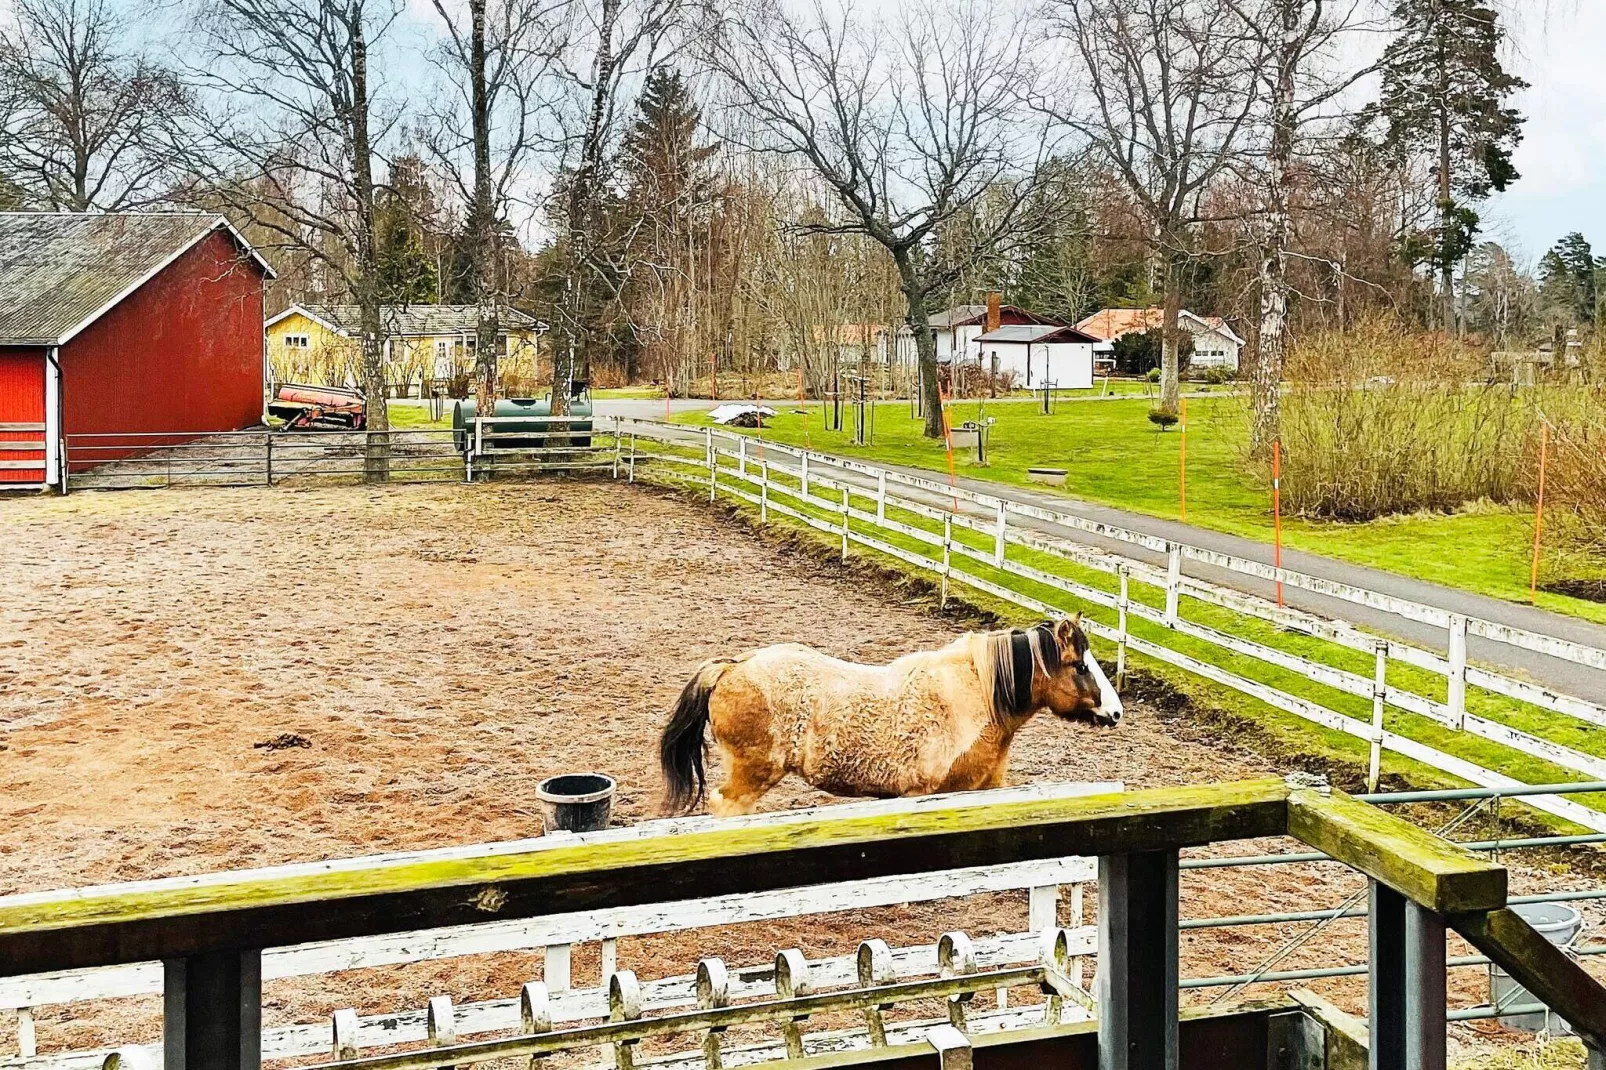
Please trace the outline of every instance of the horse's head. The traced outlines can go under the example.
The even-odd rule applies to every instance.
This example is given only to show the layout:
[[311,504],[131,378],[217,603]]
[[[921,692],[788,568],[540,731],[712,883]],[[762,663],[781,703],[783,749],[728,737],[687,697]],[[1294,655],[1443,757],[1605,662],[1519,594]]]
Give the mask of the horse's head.
[[1092,654],[1087,636],[1082,626],[1081,614],[1075,616],[1038,625],[1038,629],[1052,634],[1043,636],[1058,652],[1058,658],[1044,657],[1040,668],[1046,670],[1040,694],[1044,705],[1054,713],[1066,719],[1088,718],[1101,725],[1112,726],[1119,722],[1124,711],[1119,696]]

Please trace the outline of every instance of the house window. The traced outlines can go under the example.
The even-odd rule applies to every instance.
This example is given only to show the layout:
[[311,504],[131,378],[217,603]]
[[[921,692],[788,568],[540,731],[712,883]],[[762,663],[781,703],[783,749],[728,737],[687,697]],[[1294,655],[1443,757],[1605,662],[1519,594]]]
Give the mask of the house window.
[[290,334],[284,336],[284,344],[286,348],[295,349],[305,349],[309,348],[309,336],[305,334]]

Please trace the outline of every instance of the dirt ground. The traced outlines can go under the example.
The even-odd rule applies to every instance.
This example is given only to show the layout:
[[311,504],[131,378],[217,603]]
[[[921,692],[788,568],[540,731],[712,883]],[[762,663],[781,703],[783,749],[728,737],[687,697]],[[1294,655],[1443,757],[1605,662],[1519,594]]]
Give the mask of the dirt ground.
[[[615,821],[631,823],[657,814],[656,734],[687,675],[703,659],[777,641],[804,641],[837,656],[873,662],[944,643],[964,627],[907,594],[774,546],[693,504],[644,487],[571,482],[522,485],[143,491],[0,502],[0,893],[529,836],[541,829],[535,784],[551,772],[599,769],[620,781]],[[1251,751],[1135,703],[1116,731],[1037,718],[1017,739],[1012,781],[1117,779],[1135,787],[1241,778],[1282,771]],[[701,954],[720,953],[732,966],[768,961],[781,946],[843,954],[869,934],[907,945],[958,927],[979,935],[1025,928],[1025,893],[621,941],[619,962],[645,979],[688,972]],[[443,991],[459,1002],[516,995],[518,983],[539,975],[539,954],[507,954],[269,983],[267,1022],[314,1021],[345,1005],[366,1013],[418,1006]],[[1334,906],[1363,885],[1332,864],[1185,872],[1184,918]],[[41,1010],[40,1049],[155,1038],[156,999]],[[1302,926],[1255,926],[1186,934],[1184,977],[1253,969]],[[1364,922],[1341,921],[1276,968],[1364,962]],[[815,804],[825,798],[790,780],[766,798],[763,809]],[[1453,993],[1465,1003],[1481,999],[1481,971],[1456,970]],[[1353,982],[1309,982],[1354,1009],[1363,987]],[[597,948],[577,948],[576,983],[595,983]],[[10,1022],[0,1022],[0,1050],[14,1050]],[[1246,853],[1290,846],[1265,842],[1227,848]]]

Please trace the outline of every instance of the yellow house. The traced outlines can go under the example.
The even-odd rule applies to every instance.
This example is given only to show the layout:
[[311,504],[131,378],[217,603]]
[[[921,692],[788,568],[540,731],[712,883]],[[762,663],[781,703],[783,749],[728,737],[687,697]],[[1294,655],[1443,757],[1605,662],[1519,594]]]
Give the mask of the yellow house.
[[[383,307],[381,315],[385,339],[387,380],[401,397],[433,390],[462,391],[473,368],[477,314],[475,305],[400,305]],[[267,354],[274,381],[356,386],[360,380],[360,319],[357,305],[293,305],[265,321]],[[539,337],[548,325],[519,310],[503,308],[498,366],[503,380],[534,377]]]

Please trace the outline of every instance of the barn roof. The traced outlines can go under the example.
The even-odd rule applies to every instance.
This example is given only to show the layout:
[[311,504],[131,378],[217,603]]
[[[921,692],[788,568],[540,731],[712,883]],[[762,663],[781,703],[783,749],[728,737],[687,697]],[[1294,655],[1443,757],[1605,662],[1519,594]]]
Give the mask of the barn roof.
[[274,272],[221,215],[202,213],[110,213],[106,214],[17,212],[0,214],[0,345],[56,345],[63,344],[216,229],[226,229],[268,278]]
[[[385,328],[391,336],[416,337],[472,333],[476,329],[478,313],[475,305],[410,304],[382,306],[381,316]],[[359,305],[295,304],[266,321],[269,326],[294,313],[300,313],[314,319],[340,334],[355,337],[361,333]],[[545,327],[532,316],[516,309],[503,308],[504,326],[528,330]]]

